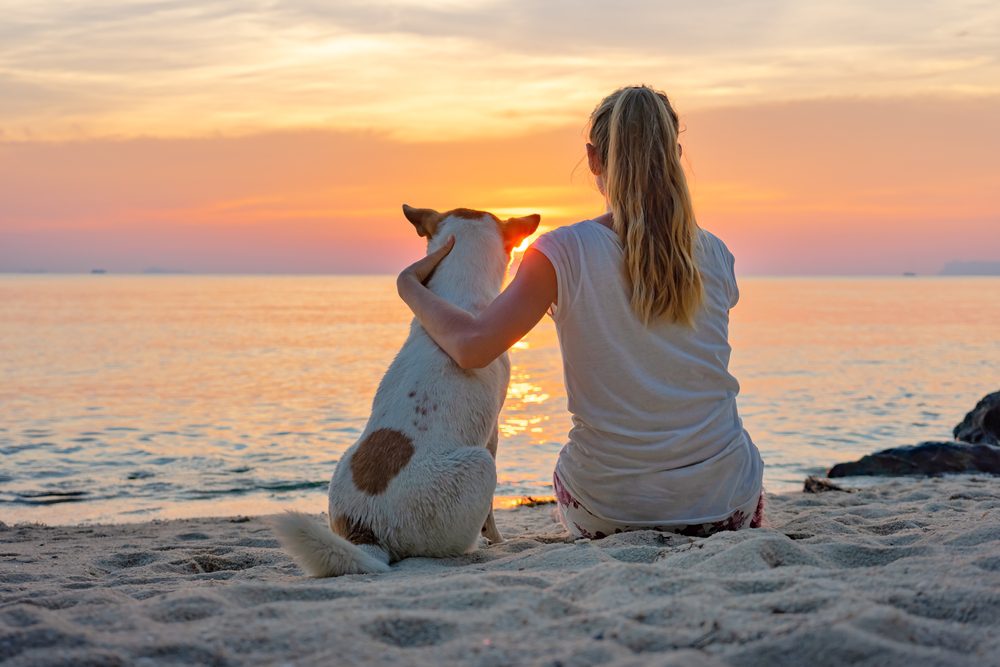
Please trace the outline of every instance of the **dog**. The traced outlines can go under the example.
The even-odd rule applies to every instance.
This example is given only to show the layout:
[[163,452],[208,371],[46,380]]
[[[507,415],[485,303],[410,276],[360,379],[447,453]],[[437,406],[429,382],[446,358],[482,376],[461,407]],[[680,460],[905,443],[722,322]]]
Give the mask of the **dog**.
[[[320,577],[388,571],[389,564],[411,556],[446,557],[466,553],[477,545],[481,534],[492,543],[503,540],[493,518],[492,501],[496,483],[495,459],[498,441],[498,416],[507,391],[511,366],[506,352],[482,369],[463,370],[447,355],[414,318],[408,338],[386,372],[376,392],[369,420],[359,440],[343,454],[329,484],[329,529],[303,514],[289,511],[275,520],[274,528],[284,548],[307,573]],[[426,285],[433,293],[473,313],[481,312],[499,294],[513,248],[535,231],[541,218],[537,214],[503,220],[488,212],[459,208],[445,213],[403,205],[403,213],[421,237],[427,238],[427,253],[437,250],[454,234],[455,246],[435,269]]]

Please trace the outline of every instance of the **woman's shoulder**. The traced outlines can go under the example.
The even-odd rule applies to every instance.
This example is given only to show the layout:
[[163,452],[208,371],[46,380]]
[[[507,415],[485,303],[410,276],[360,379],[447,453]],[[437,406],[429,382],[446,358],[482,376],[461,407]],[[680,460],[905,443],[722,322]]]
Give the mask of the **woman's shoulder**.
[[722,239],[713,233],[703,228],[699,227],[699,240],[703,251],[713,254],[731,263],[733,258],[732,254],[728,247]]
[[610,237],[617,240],[615,232],[594,219],[586,219],[581,221],[559,226],[549,230],[539,236],[534,243],[548,244],[585,243],[590,240],[599,237]]
[[592,219],[587,219],[578,222],[559,226],[544,232],[532,243],[531,248],[540,251],[553,262],[578,263],[589,253],[589,249],[607,242],[603,237],[608,236],[617,243],[617,238],[614,232]]
[[735,257],[721,238],[704,229],[700,229],[701,262],[700,264],[704,278],[707,273],[714,276],[724,288],[727,296],[729,309],[735,306],[739,299],[739,292],[735,272]]
[[559,237],[564,237],[575,234],[579,234],[592,224],[597,224],[591,219],[586,219],[574,223],[570,223],[558,226],[551,229],[539,236],[539,238],[550,236]]
[[702,243],[712,244],[718,247],[725,247],[725,245],[721,238],[703,227],[698,226],[698,231]]

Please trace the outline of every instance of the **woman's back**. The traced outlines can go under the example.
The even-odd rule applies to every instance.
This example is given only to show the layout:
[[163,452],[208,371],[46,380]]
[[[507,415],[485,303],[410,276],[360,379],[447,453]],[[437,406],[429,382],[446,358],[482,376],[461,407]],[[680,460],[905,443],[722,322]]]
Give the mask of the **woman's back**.
[[552,311],[563,354],[568,403],[574,425],[556,467],[557,475],[573,496],[599,517],[636,526],[660,526],[711,523],[758,499],[763,464],[738,415],[735,399],[740,386],[729,372],[728,312],[738,299],[732,255],[718,237],[700,230],[695,254],[703,286],[703,300],[691,327],[662,318],[643,325],[630,303],[622,245],[614,231],[593,219],[551,231],[538,239],[532,247],[546,255],[556,272],[558,299]]

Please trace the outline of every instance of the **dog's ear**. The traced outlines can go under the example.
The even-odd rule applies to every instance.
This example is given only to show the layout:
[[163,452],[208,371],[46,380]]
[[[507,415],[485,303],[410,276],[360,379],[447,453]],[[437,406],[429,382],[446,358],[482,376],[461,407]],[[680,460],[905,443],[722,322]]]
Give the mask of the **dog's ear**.
[[505,249],[509,253],[526,238],[536,231],[540,220],[540,215],[536,214],[532,214],[526,216],[511,218],[505,221],[501,222],[501,228]]
[[419,236],[430,238],[436,231],[438,225],[443,218],[442,214],[432,209],[426,208],[415,208],[403,203],[402,208],[404,215],[414,226]]

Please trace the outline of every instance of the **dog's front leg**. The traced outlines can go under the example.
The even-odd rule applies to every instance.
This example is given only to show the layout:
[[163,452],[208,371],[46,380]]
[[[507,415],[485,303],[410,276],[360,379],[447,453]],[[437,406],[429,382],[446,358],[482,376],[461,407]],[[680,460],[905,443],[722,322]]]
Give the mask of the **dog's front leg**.
[[[491,543],[503,542],[503,538],[495,524],[493,509],[491,508],[481,531],[481,533]],[[487,448],[495,462],[498,447],[499,429],[498,424],[487,444]]]

